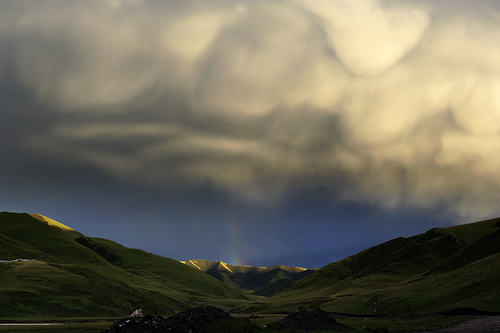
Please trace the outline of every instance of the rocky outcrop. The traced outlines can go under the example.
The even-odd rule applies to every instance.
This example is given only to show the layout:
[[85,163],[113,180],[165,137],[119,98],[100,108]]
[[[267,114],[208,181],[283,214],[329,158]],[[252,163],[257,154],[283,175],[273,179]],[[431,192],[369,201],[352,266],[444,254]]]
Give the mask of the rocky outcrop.
[[267,326],[270,328],[280,330],[289,331],[308,332],[322,330],[331,330],[346,331],[350,329],[348,327],[336,321],[331,314],[328,313],[319,309],[315,310],[309,309],[298,310],[291,313],[279,321]]
[[153,316],[147,315],[143,317],[132,317],[120,320],[107,328],[101,333],[153,333],[168,332],[183,333],[196,332],[203,333],[207,332],[211,326],[222,321],[231,320],[231,316],[226,312],[219,308],[211,306],[203,306],[190,309],[167,318],[159,316]]
[[132,318],[143,317],[144,315],[144,313],[142,309],[137,309],[128,317]]

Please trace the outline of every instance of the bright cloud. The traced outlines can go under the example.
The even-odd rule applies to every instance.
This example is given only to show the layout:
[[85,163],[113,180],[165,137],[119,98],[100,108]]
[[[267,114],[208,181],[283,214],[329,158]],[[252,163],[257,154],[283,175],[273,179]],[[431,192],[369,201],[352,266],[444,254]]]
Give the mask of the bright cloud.
[[416,6],[410,7],[408,3],[401,5],[391,6],[376,0],[357,0],[353,1],[343,0],[334,2],[326,0],[303,1],[303,5],[317,15],[327,34],[328,42],[344,65],[353,73],[357,75],[370,75],[378,73],[393,65],[408,52],[418,44],[428,24],[429,19],[427,13]]
[[95,165],[118,177],[168,183],[174,179],[206,182],[245,199],[263,204],[277,202],[303,187],[328,186],[333,197],[375,204],[390,208],[407,207],[435,208],[467,218],[480,218],[497,214],[500,195],[500,160],[496,153],[500,148],[500,76],[499,9],[486,0],[469,7],[465,1],[455,1],[452,12],[433,2],[365,0],[251,1],[171,2],[115,1],[40,2],[8,1],[1,4],[0,42],[9,46],[9,54],[19,80],[40,103],[66,115],[29,144],[37,150],[67,152],[68,158]]

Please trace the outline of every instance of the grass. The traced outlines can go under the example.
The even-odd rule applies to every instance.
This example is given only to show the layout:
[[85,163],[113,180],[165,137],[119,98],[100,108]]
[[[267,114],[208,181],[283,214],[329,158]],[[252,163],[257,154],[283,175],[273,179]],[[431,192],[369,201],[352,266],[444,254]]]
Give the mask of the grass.
[[[466,321],[472,319],[471,317],[463,316],[428,315],[399,317],[393,316],[345,316],[339,315],[334,317],[338,322],[343,324],[352,329],[351,332],[407,332],[439,329],[452,326]],[[235,314],[235,318],[245,318],[264,330],[266,326],[283,318],[286,314]],[[239,332],[229,330],[228,332]]]
[[[127,248],[117,243],[108,240],[96,238],[90,239],[97,243],[123,259],[117,266],[135,275],[151,278],[154,280],[159,278],[164,280],[164,283],[170,283],[172,288],[181,291],[192,293],[205,293],[224,298],[247,299],[249,298],[248,294],[237,288],[229,286],[208,275],[194,268],[190,267],[175,260],[148,253],[142,250]],[[185,284],[186,280],[189,280],[189,284]],[[165,280],[166,276],[170,280]]]
[[108,252],[123,259],[115,266],[90,248],[75,241],[75,235],[66,230],[40,221],[27,214],[0,213],[0,259],[37,259],[37,261],[0,263],[0,309],[2,316],[21,318],[38,318],[45,315],[51,317],[98,316],[102,317],[119,316],[127,316],[137,308],[142,308],[148,313],[167,315],[197,305],[201,302],[224,305],[233,305],[252,298],[248,293],[227,285],[202,272],[171,259],[160,257],[140,250],[127,248],[108,240],[88,238],[90,242],[97,244]]
[[21,324],[10,326],[0,326],[0,332],[4,333],[17,332],[44,332],[73,333],[96,333],[100,332],[113,323],[109,321],[98,321],[94,322],[71,322],[49,323],[45,323],[48,325],[37,325]]
[[468,317],[434,315],[433,315],[433,316],[396,317],[361,317],[339,318],[337,320],[347,326],[352,328],[356,331],[381,332],[405,332],[433,330],[449,327],[471,319]]
[[[345,325],[353,329],[351,332],[409,332],[414,331],[439,329],[459,324],[472,318],[469,317],[458,316],[427,315],[425,316],[401,317],[337,317],[336,320]],[[69,319],[63,318],[44,323],[53,325],[39,326],[28,325],[28,323],[19,323],[15,326],[0,326],[0,332],[30,332],[53,331],[61,333],[71,332],[72,333],[95,333],[99,332],[114,322],[114,320],[98,320],[90,318],[86,320],[79,318]],[[232,320],[219,322],[210,328],[209,333],[218,333],[231,332],[248,333],[271,332],[264,327],[281,319],[286,315],[260,315],[238,314],[233,316]]]
[[496,219],[457,227],[432,229],[426,233],[407,238],[398,238],[366,250],[356,255],[331,264],[301,280],[274,297],[256,302],[249,302],[237,309],[243,312],[275,313],[291,311],[300,307],[319,308],[326,311],[364,315],[380,314],[401,316],[415,314],[438,313],[455,308],[471,307],[487,311],[500,312],[500,291],[497,284],[500,279],[500,220]]
[[[4,318],[42,321],[57,318],[123,318],[139,307],[149,314],[167,316],[181,310],[202,304],[213,304],[231,307],[242,313],[234,314],[236,320],[220,324],[217,332],[230,331],[253,332],[290,312],[299,308],[318,308],[330,312],[356,314],[364,317],[342,317],[338,321],[361,332],[405,331],[437,328],[448,326],[466,318],[442,316],[438,314],[456,308],[472,308],[500,313],[500,219],[447,228],[432,229],[423,234],[407,238],[397,238],[331,264],[306,277],[273,297],[251,295],[198,270],[171,259],[154,255],[141,250],[128,248],[109,240],[87,237],[52,224],[43,223],[27,214],[0,213],[0,260],[24,258],[38,260],[0,263],[0,312]],[[92,331],[97,323],[83,323],[84,328],[75,323],[66,321],[63,326],[53,326],[59,331]],[[282,281],[284,272],[278,274],[269,281]],[[0,331],[16,331],[9,327],[0,327]],[[46,327],[37,327],[32,330],[46,330]]]
[[219,322],[215,324],[209,328],[209,333],[226,333],[230,332],[247,333],[253,333],[264,332],[264,330],[249,319],[241,317],[237,317],[230,320],[226,320]]

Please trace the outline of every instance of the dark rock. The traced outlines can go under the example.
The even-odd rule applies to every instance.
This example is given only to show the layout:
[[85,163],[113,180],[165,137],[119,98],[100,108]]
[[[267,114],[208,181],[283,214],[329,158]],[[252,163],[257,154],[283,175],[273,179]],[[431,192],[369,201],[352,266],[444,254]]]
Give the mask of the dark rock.
[[133,317],[120,320],[116,322],[112,325],[103,330],[102,333],[153,333],[168,332],[164,318],[160,316],[152,316],[148,315],[144,317]]
[[154,316],[136,317],[123,319],[106,328],[102,333],[157,333],[164,332],[187,333],[205,333],[213,325],[221,321],[230,320],[231,316],[226,312],[219,308],[211,306],[203,306],[191,309],[166,318],[159,316]]
[[348,327],[336,321],[331,314],[319,309],[315,310],[309,309],[303,310],[296,310],[277,322],[268,325],[269,328],[286,331],[303,332],[307,332],[321,330],[335,330],[346,331],[350,329]]
[[144,315],[144,313],[142,309],[136,309],[129,317],[133,318],[136,317],[143,317]]

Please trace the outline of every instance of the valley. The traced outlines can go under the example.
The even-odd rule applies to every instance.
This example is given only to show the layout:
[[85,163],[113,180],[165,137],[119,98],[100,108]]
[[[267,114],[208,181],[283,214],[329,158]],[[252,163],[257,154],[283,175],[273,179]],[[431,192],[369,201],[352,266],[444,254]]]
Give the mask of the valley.
[[434,228],[425,233],[406,238],[400,237],[367,249],[357,254],[318,269],[309,269],[281,266],[265,267],[237,266],[217,261],[191,260],[181,262],[136,249],[128,248],[110,240],[85,236],[61,223],[39,215],[2,212],[0,218],[0,304],[1,321],[44,321],[58,319],[90,318],[111,319],[125,318],[140,307],[147,314],[169,316],[192,308],[209,304],[229,310],[233,317],[249,318],[260,326],[266,325],[298,309],[318,309],[332,313],[344,324],[357,329],[383,327],[390,331],[413,330],[424,327],[436,329],[455,324],[476,316],[499,315],[500,309],[500,218],[446,228]]

